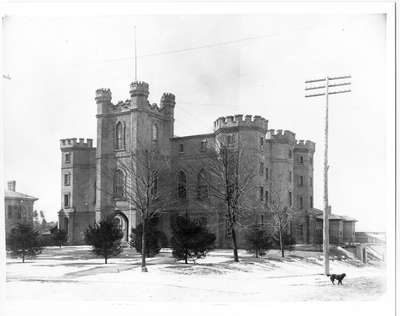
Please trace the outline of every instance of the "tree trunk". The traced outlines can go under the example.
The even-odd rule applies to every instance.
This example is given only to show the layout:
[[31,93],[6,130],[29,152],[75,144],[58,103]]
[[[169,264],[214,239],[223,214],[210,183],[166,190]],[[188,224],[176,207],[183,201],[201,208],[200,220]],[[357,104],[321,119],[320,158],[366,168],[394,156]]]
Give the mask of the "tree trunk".
[[142,243],[141,264],[142,272],[148,272],[146,265],[146,237],[146,224],[145,226],[146,220],[144,219],[142,223]]
[[231,231],[232,235],[233,252],[234,256],[234,262],[239,262],[238,251],[237,245],[236,234],[235,229],[232,227]]
[[105,264],[107,264],[107,259],[108,259],[106,254],[105,257]]
[[187,256],[187,252],[185,249],[185,264],[189,263],[188,262],[187,260],[188,254]]
[[23,249],[22,254],[22,261],[24,264],[25,260],[25,249]]
[[280,245],[281,251],[281,255],[283,259],[284,256],[284,248],[282,234],[282,229],[280,229],[279,232]]

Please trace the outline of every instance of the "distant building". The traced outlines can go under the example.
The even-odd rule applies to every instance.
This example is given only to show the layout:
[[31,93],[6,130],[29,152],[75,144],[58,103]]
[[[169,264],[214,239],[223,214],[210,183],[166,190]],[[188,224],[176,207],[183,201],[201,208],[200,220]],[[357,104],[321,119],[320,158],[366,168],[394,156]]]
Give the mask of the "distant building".
[[18,223],[29,223],[33,225],[33,207],[34,203],[38,198],[31,196],[22,193],[16,192],[16,181],[9,181],[7,189],[9,189],[5,191],[5,228],[6,234],[10,232],[13,227]]
[[[355,243],[356,239],[355,224],[357,221],[356,219],[346,216],[342,216],[334,214],[329,214],[329,239],[330,244],[348,244]],[[322,243],[323,217],[323,211],[314,209],[314,214],[316,215],[317,227],[317,231],[316,233],[318,241],[317,243]]]
[[381,244],[385,244],[386,242],[386,233],[382,232],[356,232],[355,234],[356,242],[358,243],[362,243]]
[[[159,106],[148,101],[149,87],[146,82],[133,82],[130,87],[130,99],[112,104],[111,90],[101,89],[96,91],[97,117],[97,148],[93,146],[93,140],[80,138],[61,139],[60,144],[62,155],[62,176],[61,208],[59,215],[60,227],[68,231],[69,243],[83,243],[86,227],[107,216],[114,216],[124,233],[124,240],[128,241],[131,228],[135,228],[139,220],[135,207],[125,198],[126,190],[133,190],[126,185],[130,175],[118,166],[121,161],[128,161],[135,153],[152,148],[169,159],[170,172],[168,184],[176,193],[174,206],[164,210],[161,219],[161,227],[168,235],[171,222],[177,214],[189,214],[208,224],[210,228],[216,235],[216,246],[221,248],[230,247],[231,241],[225,215],[225,206],[210,196],[208,184],[200,180],[207,176],[208,168],[200,163],[207,160],[208,150],[215,150],[221,142],[233,147],[240,143],[249,158],[248,163],[252,170],[257,170],[254,179],[254,188],[245,197],[252,203],[252,213],[248,215],[248,220],[262,225],[269,230],[274,230],[270,213],[266,211],[273,194],[278,194],[281,200],[292,213],[289,231],[298,243],[314,243],[318,241],[318,212],[313,212],[313,158],[316,144],[311,141],[297,140],[294,132],[268,129],[268,120],[260,116],[240,115],[221,117],[213,123],[213,132],[206,134],[178,137],[174,136],[174,122],[175,96],[170,93],[163,93]],[[245,231],[239,227],[237,233],[240,248],[244,246]],[[159,187],[165,186],[166,181],[161,177],[157,181]]]

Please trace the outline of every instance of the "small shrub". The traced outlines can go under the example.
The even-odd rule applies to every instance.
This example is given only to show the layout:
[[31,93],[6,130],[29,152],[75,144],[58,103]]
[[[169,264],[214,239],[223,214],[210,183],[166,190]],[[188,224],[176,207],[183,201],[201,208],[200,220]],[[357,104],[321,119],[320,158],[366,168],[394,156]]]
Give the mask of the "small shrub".
[[6,242],[6,246],[9,251],[13,257],[18,257],[22,258],[22,262],[25,262],[25,257],[35,257],[42,252],[42,246],[40,240],[40,233],[34,229],[32,225],[23,223],[18,223],[11,231],[7,237]]
[[[145,238],[146,246],[146,257],[152,257],[159,253],[162,248],[167,246],[167,238],[164,232],[163,232],[158,229],[159,217],[156,216],[149,219],[146,224],[146,234]],[[131,237],[130,246],[133,247],[140,253],[142,252],[142,243],[143,225],[139,224],[137,227],[132,229]]]
[[249,228],[247,232],[245,237],[247,242],[247,250],[255,253],[256,258],[265,254],[265,251],[272,248],[273,244],[272,238],[271,237],[266,231],[266,230],[261,227],[257,225],[254,225]]
[[209,232],[204,224],[197,221],[191,221],[188,217],[178,216],[172,226],[173,235],[171,239],[171,244],[173,251],[172,253],[175,258],[179,260],[184,260],[187,265],[187,263],[189,258],[199,258],[205,256],[208,250],[212,249],[216,238],[214,234]]
[[88,244],[92,246],[92,250],[96,255],[104,257],[106,265],[109,257],[116,256],[122,252],[121,241],[123,233],[119,227],[114,223],[112,219],[106,219],[93,226],[89,226],[85,234],[85,239]]

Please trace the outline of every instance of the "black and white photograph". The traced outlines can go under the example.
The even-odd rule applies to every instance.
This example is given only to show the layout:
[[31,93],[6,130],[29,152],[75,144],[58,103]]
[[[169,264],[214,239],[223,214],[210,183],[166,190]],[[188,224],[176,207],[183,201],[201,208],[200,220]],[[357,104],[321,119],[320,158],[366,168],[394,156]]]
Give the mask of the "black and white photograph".
[[[53,307],[62,304],[118,306],[139,304],[141,313],[153,308],[152,313],[183,314],[177,306],[196,304],[195,315],[220,314],[212,306],[242,306],[234,313],[265,313],[322,315],[378,315],[395,315],[396,248],[395,177],[395,3],[221,3],[93,4],[53,7],[29,5],[9,8],[2,15],[2,43],[1,186],[1,215],[3,315],[47,315],[52,308],[57,315],[109,314],[97,306],[99,312]],[[160,307],[170,303],[170,311]]]

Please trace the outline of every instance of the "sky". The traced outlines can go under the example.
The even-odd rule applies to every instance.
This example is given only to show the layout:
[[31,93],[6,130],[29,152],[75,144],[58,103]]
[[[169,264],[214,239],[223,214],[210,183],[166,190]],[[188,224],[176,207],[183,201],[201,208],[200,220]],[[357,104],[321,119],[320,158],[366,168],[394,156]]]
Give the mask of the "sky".
[[137,33],[138,79],[148,82],[150,86],[149,102],[159,103],[163,91],[176,94],[175,123],[175,135],[180,136],[212,132],[213,122],[220,116],[239,114],[261,115],[269,121],[269,128],[293,131],[298,139],[307,139],[316,142],[314,162],[314,206],[323,209],[323,156],[324,98],[304,98],[304,80],[323,78],[327,76],[351,75],[351,93],[330,96],[329,139],[329,201],[335,214],[351,216],[357,219],[356,231],[385,231],[389,212],[384,196],[388,187],[387,170],[388,148],[387,144],[386,55],[386,18],[384,14],[262,14],[256,15],[173,15],[44,17],[30,16],[9,16],[3,19],[3,70],[11,79],[3,79],[4,154],[4,185],[9,180],[17,180],[17,191],[38,197],[35,208],[44,212],[48,220],[57,220],[57,213],[61,207],[61,154],[58,141],[63,138],[92,138],[96,141],[96,105],[94,100],[95,90],[99,88],[111,88],[114,102],[129,99],[129,85],[134,79],[134,25]]

